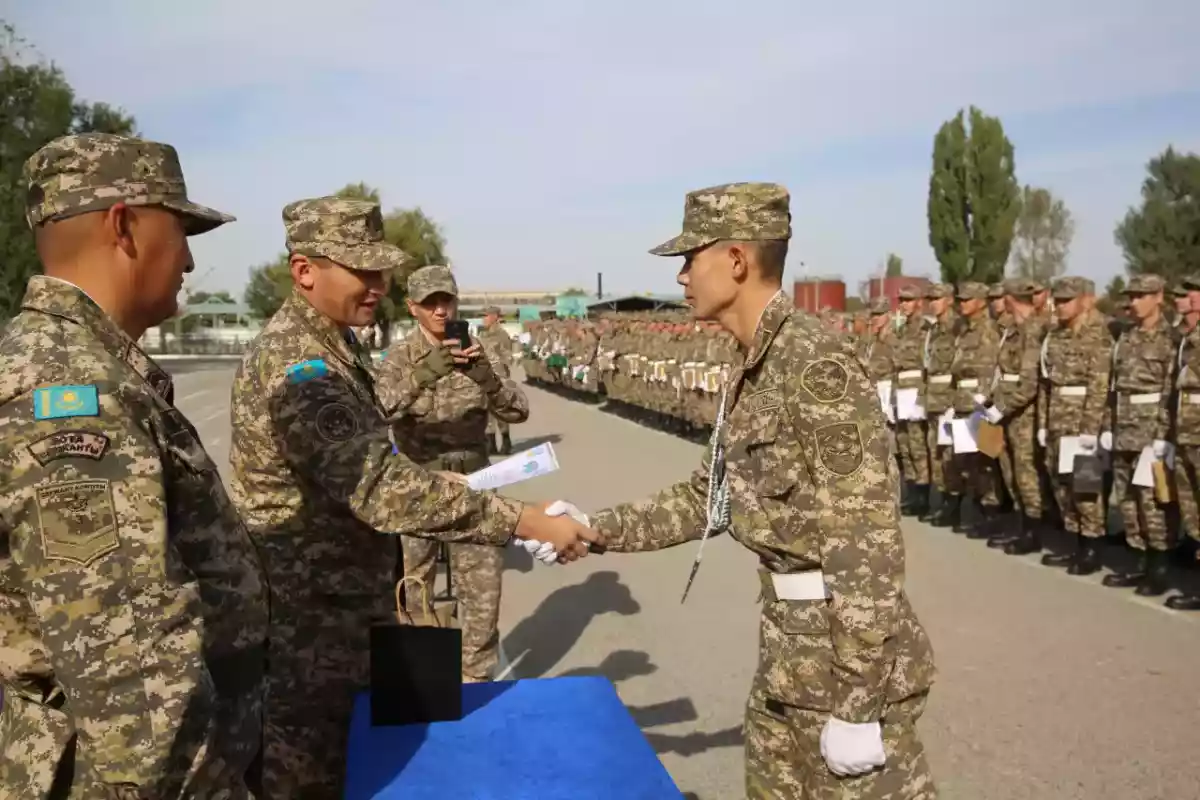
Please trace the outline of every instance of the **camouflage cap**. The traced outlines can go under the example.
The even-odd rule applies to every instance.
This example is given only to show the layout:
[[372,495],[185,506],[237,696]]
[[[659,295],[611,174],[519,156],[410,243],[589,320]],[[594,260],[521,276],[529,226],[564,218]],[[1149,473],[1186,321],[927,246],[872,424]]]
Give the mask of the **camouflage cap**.
[[1200,290],[1200,274],[1193,274],[1184,277],[1181,282],[1183,287],[1188,290],[1195,291]]
[[887,297],[877,297],[872,303],[870,309],[870,315],[875,316],[891,313],[891,304]]
[[1165,280],[1160,276],[1152,274],[1139,274],[1131,277],[1123,291],[1124,294],[1152,294],[1165,290]]
[[433,265],[419,268],[409,276],[407,284],[407,295],[415,302],[420,303],[435,293],[443,293],[458,297],[458,287],[450,267],[442,265]]
[[987,297],[990,299],[1002,299],[1005,294],[1004,282],[998,282],[992,284],[989,288]]
[[898,300],[915,300],[920,299],[925,295],[921,287],[913,284],[906,284],[898,290]]
[[925,299],[939,299],[953,296],[953,289],[950,284],[940,283],[929,284],[925,291]]
[[1003,285],[1005,294],[1021,299],[1030,299],[1033,295],[1042,290],[1042,284],[1035,280],[1027,278],[1018,278],[1007,279]]
[[1171,294],[1178,298],[1188,297],[1189,289],[1182,280],[1175,283],[1171,286]]
[[961,300],[978,299],[987,299],[989,292],[988,285],[977,282],[969,281],[958,284],[956,295],[957,299]]
[[286,232],[286,246],[289,252],[314,257],[326,258],[351,269],[370,271],[385,271],[404,267],[410,263],[410,258],[399,248],[384,241],[382,216],[379,203],[370,201],[327,196],[295,201],[285,206],[282,213]]
[[791,238],[790,195],[783,186],[769,183],[733,183],[689,192],[686,197],[682,232],[670,240],[650,250],[651,254],[663,256],[682,255],[721,240],[786,240]]
[[101,133],[86,133],[60,137],[45,145],[28,158],[24,165],[26,220],[31,229],[43,223],[85,213],[105,210],[121,202],[129,206],[158,206],[181,214],[187,235],[202,234],[234,220],[232,216],[192,202],[188,199],[183,173],[175,147],[132,137]]
[[494,305],[486,306],[482,311],[483,315],[492,315],[501,316],[502,314],[501,310],[498,306]]
[[1049,285],[1043,281],[1037,278],[1027,278],[1034,288],[1034,293],[1040,293],[1048,290]]
[[1069,300],[1081,296],[1094,294],[1095,289],[1094,282],[1090,279],[1072,276],[1061,278],[1054,282],[1052,289],[1052,297],[1056,300]]

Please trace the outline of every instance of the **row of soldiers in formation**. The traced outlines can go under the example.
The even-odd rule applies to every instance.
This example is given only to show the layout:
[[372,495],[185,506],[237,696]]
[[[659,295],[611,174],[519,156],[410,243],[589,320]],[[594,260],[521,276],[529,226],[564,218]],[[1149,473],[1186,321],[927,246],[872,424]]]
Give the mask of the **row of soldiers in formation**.
[[[1200,275],[1169,287],[1159,275],[1136,275],[1129,281],[1118,316],[1109,317],[1097,310],[1094,282],[1083,277],[1063,277],[1051,284],[1017,277],[991,286],[973,282],[901,288],[895,311],[885,297],[874,302],[866,318],[823,313],[828,324],[856,337],[861,364],[879,387],[882,409],[890,421],[904,485],[903,512],[939,527],[948,527],[1016,556],[1039,552],[1047,527],[1064,528],[1075,544],[1071,552],[1046,554],[1041,562],[1081,576],[1100,571],[1109,500],[1119,509],[1127,543],[1139,555],[1133,569],[1104,576],[1105,586],[1133,588],[1141,596],[1160,596],[1168,591],[1173,552],[1180,544],[1183,530],[1200,539],[1197,472],[1200,456]],[[717,397],[738,356],[732,337],[713,326],[648,313],[608,315],[594,320],[553,320],[531,323],[522,337],[526,379],[586,397],[605,398],[617,408],[683,434],[702,436],[716,415]],[[956,418],[976,435],[981,420],[1002,430],[1000,452],[956,452],[951,432]],[[1200,610],[1200,595],[1186,593],[1168,598],[1165,605],[1176,610]]]

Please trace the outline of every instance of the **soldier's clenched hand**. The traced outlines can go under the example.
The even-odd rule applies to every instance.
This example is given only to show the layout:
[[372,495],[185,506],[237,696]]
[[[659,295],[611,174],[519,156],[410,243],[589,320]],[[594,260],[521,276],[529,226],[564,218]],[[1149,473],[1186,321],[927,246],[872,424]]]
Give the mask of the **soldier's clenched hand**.
[[586,556],[588,552],[588,545],[592,543],[601,543],[601,536],[595,531],[567,515],[550,517],[536,507],[526,506],[521,515],[515,533],[517,538],[537,541],[551,545],[557,553],[559,562],[573,561]]
[[413,378],[416,385],[424,387],[433,384],[440,378],[450,373],[454,367],[454,361],[452,353],[448,348],[441,346],[435,346],[417,361],[413,369]]

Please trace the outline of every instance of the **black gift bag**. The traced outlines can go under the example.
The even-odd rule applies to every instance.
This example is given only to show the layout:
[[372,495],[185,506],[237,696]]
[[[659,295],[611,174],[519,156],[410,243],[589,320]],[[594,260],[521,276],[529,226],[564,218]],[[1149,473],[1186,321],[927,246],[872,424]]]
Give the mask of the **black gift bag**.
[[[381,726],[461,720],[462,716],[462,633],[437,614],[429,602],[428,589],[418,577],[405,577],[396,585],[396,621],[372,625],[370,632],[370,708],[372,726]],[[404,609],[401,600],[404,583],[412,581],[420,585],[422,602],[421,614],[414,616]]]
[[1076,494],[1089,495],[1103,493],[1105,465],[1099,454],[1088,454],[1080,453],[1075,455],[1073,463],[1073,489]]

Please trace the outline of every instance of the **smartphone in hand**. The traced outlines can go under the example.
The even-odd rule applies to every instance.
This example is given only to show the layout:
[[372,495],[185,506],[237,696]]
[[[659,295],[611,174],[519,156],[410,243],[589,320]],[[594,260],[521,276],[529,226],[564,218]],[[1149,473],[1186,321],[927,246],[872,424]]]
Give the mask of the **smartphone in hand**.
[[471,345],[469,330],[469,324],[464,320],[455,319],[447,321],[446,326],[446,339],[457,339],[461,343],[459,348],[464,350]]

